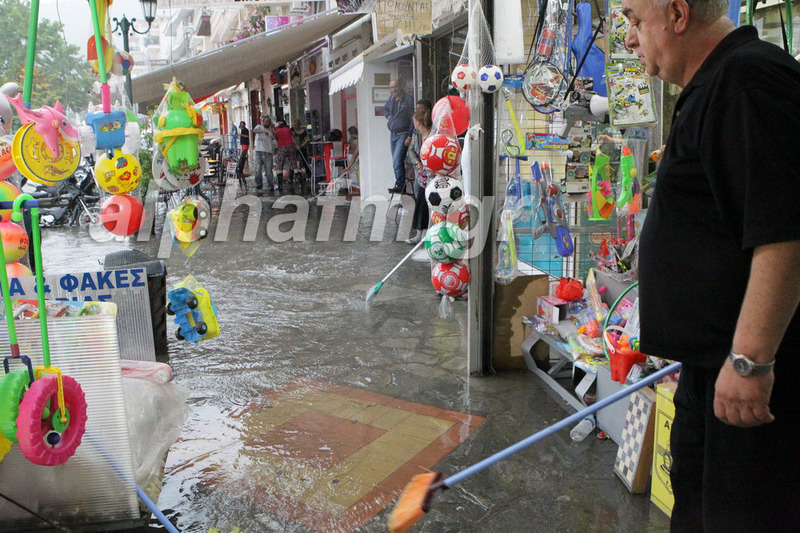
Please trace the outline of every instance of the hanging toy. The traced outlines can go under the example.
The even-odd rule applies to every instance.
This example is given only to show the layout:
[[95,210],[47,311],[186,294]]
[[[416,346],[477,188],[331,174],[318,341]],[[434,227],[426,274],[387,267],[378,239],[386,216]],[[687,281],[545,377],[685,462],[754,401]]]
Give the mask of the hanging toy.
[[602,220],[607,220],[611,215],[615,205],[615,201],[609,177],[609,167],[610,157],[598,149],[596,153],[595,160],[590,177],[590,191],[587,193],[589,202],[589,220],[595,221]]
[[19,92],[19,87],[16,83],[11,82],[0,85],[0,135],[9,133],[11,129],[13,116],[13,111],[6,97],[10,98],[11,97]]
[[479,70],[477,83],[483,92],[488,93],[493,93],[499,90],[502,86],[504,80],[504,76],[502,70],[498,66],[489,64],[491,65],[486,65]]
[[0,222],[0,236],[2,236],[2,241],[5,263],[9,263],[18,261],[24,257],[28,251],[29,239],[26,231],[20,225],[10,222]]
[[477,80],[477,76],[475,70],[467,62],[456,66],[451,75],[451,82],[454,87],[461,92],[463,92],[467,90],[475,84]]
[[104,201],[101,208],[100,215],[100,219],[104,227],[112,234],[125,237],[131,235],[140,229],[144,220],[144,207],[141,201],[137,197],[126,194],[115,194]]
[[153,154],[152,159],[151,170],[155,181],[162,190],[170,192],[187,188],[198,184],[207,172],[207,164],[206,159],[202,157],[198,158],[198,163],[196,167],[183,172],[173,172],[166,163],[166,158],[160,151],[156,150]]
[[200,127],[203,121],[202,116],[192,105],[192,99],[185,86],[180,82],[173,80],[169,87],[160,107],[162,110],[157,123],[154,141],[159,143],[159,151],[163,154],[170,169],[175,172],[184,173],[197,167],[199,156],[199,141],[203,138],[204,132]]
[[468,128],[470,124],[470,112],[467,104],[460,96],[450,95],[438,100],[433,107],[432,112],[432,121],[438,133],[454,136],[462,135]]
[[622,154],[620,158],[620,188],[617,202],[620,216],[638,214],[641,210],[641,191],[638,179],[638,172],[635,166],[634,158],[628,146],[624,146]]
[[437,175],[428,184],[425,191],[425,197],[431,211],[445,216],[459,209],[465,203],[462,182],[456,179],[448,176]]
[[434,267],[432,273],[432,283],[435,290],[444,296],[453,297],[458,297],[465,293],[469,285],[470,274],[467,265],[463,262],[459,261],[455,261],[450,263],[445,263],[437,262]]
[[[5,201],[12,202],[22,193],[14,184],[7,182],[0,182],[0,201]],[[0,221],[10,221],[11,217],[12,209],[6,209],[4,210],[0,210]]]
[[71,176],[80,164],[80,148],[78,142],[78,132],[69,122],[59,101],[54,107],[43,106],[35,110],[29,110],[23,104],[23,96],[19,95],[15,98],[8,98],[9,102],[14,106],[23,125],[15,134],[12,145],[12,152],[14,163],[21,174],[30,180],[43,185],[53,185]]
[[[97,74],[110,73],[113,64],[115,53],[114,47],[109,44],[105,37],[101,37],[103,54],[102,55],[101,62],[98,56],[95,37],[90,37],[87,44],[87,59],[92,67],[92,71]],[[98,63],[103,63],[101,68]]]
[[213,338],[219,335],[219,325],[217,319],[217,308],[212,302],[208,293],[193,276],[189,275],[184,281],[179,283],[167,295],[169,302],[166,310],[168,314],[175,316],[174,321],[178,326],[176,337],[180,340],[185,340],[195,343]]
[[[43,290],[38,292],[38,303],[42,342],[43,365],[33,369],[29,358],[21,354],[17,340],[8,277],[5,271],[0,270],[0,283],[10,342],[10,355],[3,360],[5,374],[0,384],[0,430],[9,441],[18,442],[20,450],[27,459],[37,465],[52,466],[64,463],[73,455],[81,442],[87,419],[87,406],[84,393],[77,381],[61,372],[59,368],[51,365],[49,342],[47,332],[47,307]],[[44,287],[38,207],[31,208],[37,286]],[[14,201],[12,219],[17,222],[22,220],[21,205],[23,201],[34,199],[28,194],[22,194]],[[10,371],[10,362],[17,360],[23,362],[23,367]],[[0,260],[5,261],[3,247],[0,242]]]
[[425,243],[425,248],[428,254],[433,260],[445,263],[449,263],[461,259],[466,252],[467,238],[466,232],[454,224],[446,221],[435,224],[427,231],[424,239]]
[[133,155],[123,154],[120,149],[115,149],[111,158],[104,154],[97,160],[95,166],[95,179],[98,185],[104,190],[112,194],[125,194],[131,192],[139,186],[142,174],[140,164],[137,158]]
[[450,174],[459,166],[461,155],[461,149],[457,139],[440,133],[438,134],[430,135],[422,144],[420,151],[420,158],[423,166],[434,173],[445,174]]
[[210,210],[205,201],[198,197],[185,198],[180,205],[168,212],[168,219],[174,239],[188,257],[191,257],[200,245],[200,241],[208,236],[208,229],[210,218]]

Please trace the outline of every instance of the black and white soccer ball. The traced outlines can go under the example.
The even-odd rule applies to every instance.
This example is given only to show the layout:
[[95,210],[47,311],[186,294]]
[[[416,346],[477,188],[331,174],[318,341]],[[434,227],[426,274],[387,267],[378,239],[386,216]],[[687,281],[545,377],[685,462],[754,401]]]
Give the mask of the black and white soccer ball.
[[465,196],[462,182],[452,177],[440,175],[436,175],[428,184],[425,191],[425,197],[431,211],[445,215],[458,209],[465,203]]

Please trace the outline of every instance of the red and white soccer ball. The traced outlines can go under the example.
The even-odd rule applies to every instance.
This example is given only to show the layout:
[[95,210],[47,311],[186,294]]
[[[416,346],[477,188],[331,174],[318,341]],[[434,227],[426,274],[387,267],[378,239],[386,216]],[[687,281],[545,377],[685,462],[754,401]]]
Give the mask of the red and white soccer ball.
[[432,283],[435,290],[442,295],[450,297],[456,297],[462,295],[468,288],[470,277],[469,269],[465,263],[461,261],[455,261],[451,263],[436,263],[432,272]]
[[454,210],[449,211],[446,215],[436,211],[431,211],[430,215],[431,221],[435,224],[442,222],[447,222],[455,224],[463,230],[468,230],[470,221],[469,214],[469,206],[465,203]]
[[443,134],[435,134],[430,136],[423,142],[420,152],[420,156],[423,166],[433,172],[443,174],[448,174],[455,170],[458,166],[460,161],[461,153],[460,145],[456,139]]
[[453,86],[459,91],[463,92],[470,88],[477,80],[476,70],[467,64],[460,64],[456,66],[451,75],[451,81]]

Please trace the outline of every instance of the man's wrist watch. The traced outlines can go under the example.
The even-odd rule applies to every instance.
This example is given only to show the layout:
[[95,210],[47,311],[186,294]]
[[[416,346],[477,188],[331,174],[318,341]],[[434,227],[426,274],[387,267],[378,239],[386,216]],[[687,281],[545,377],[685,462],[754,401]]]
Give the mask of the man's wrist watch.
[[774,360],[768,363],[759,364],[746,356],[736,353],[731,350],[729,357],[735,371],[740,375],[746,377],[756,377],[766,375],[773,371],[775,363]]

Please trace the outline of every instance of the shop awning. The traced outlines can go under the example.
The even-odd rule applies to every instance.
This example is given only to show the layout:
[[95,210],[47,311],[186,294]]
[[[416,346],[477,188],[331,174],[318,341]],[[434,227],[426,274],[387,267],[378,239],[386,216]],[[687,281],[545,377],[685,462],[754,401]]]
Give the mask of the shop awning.
[[362,79],[363,74],[364,62],[383,58],[386,54],[400,51],[411,50],[412,45],[405,45],[398,48],[396,44],[396,34],[392,34],[385,37],[372,45],[359,55],[348,62],[330,76],[329,85],[329,94],[332,95],[339,91],[356,84]]
[[330,10],[273,31],[256,35],[132,79],[133,101],[145,107],[158,104],[165,94],[164,85],[170,83],[174,77],[183,82],[193,95],[210,95],[220,90],[258,76],[298,58],[328,35],[354,20],[360,15],[338,15],[336,10]]

